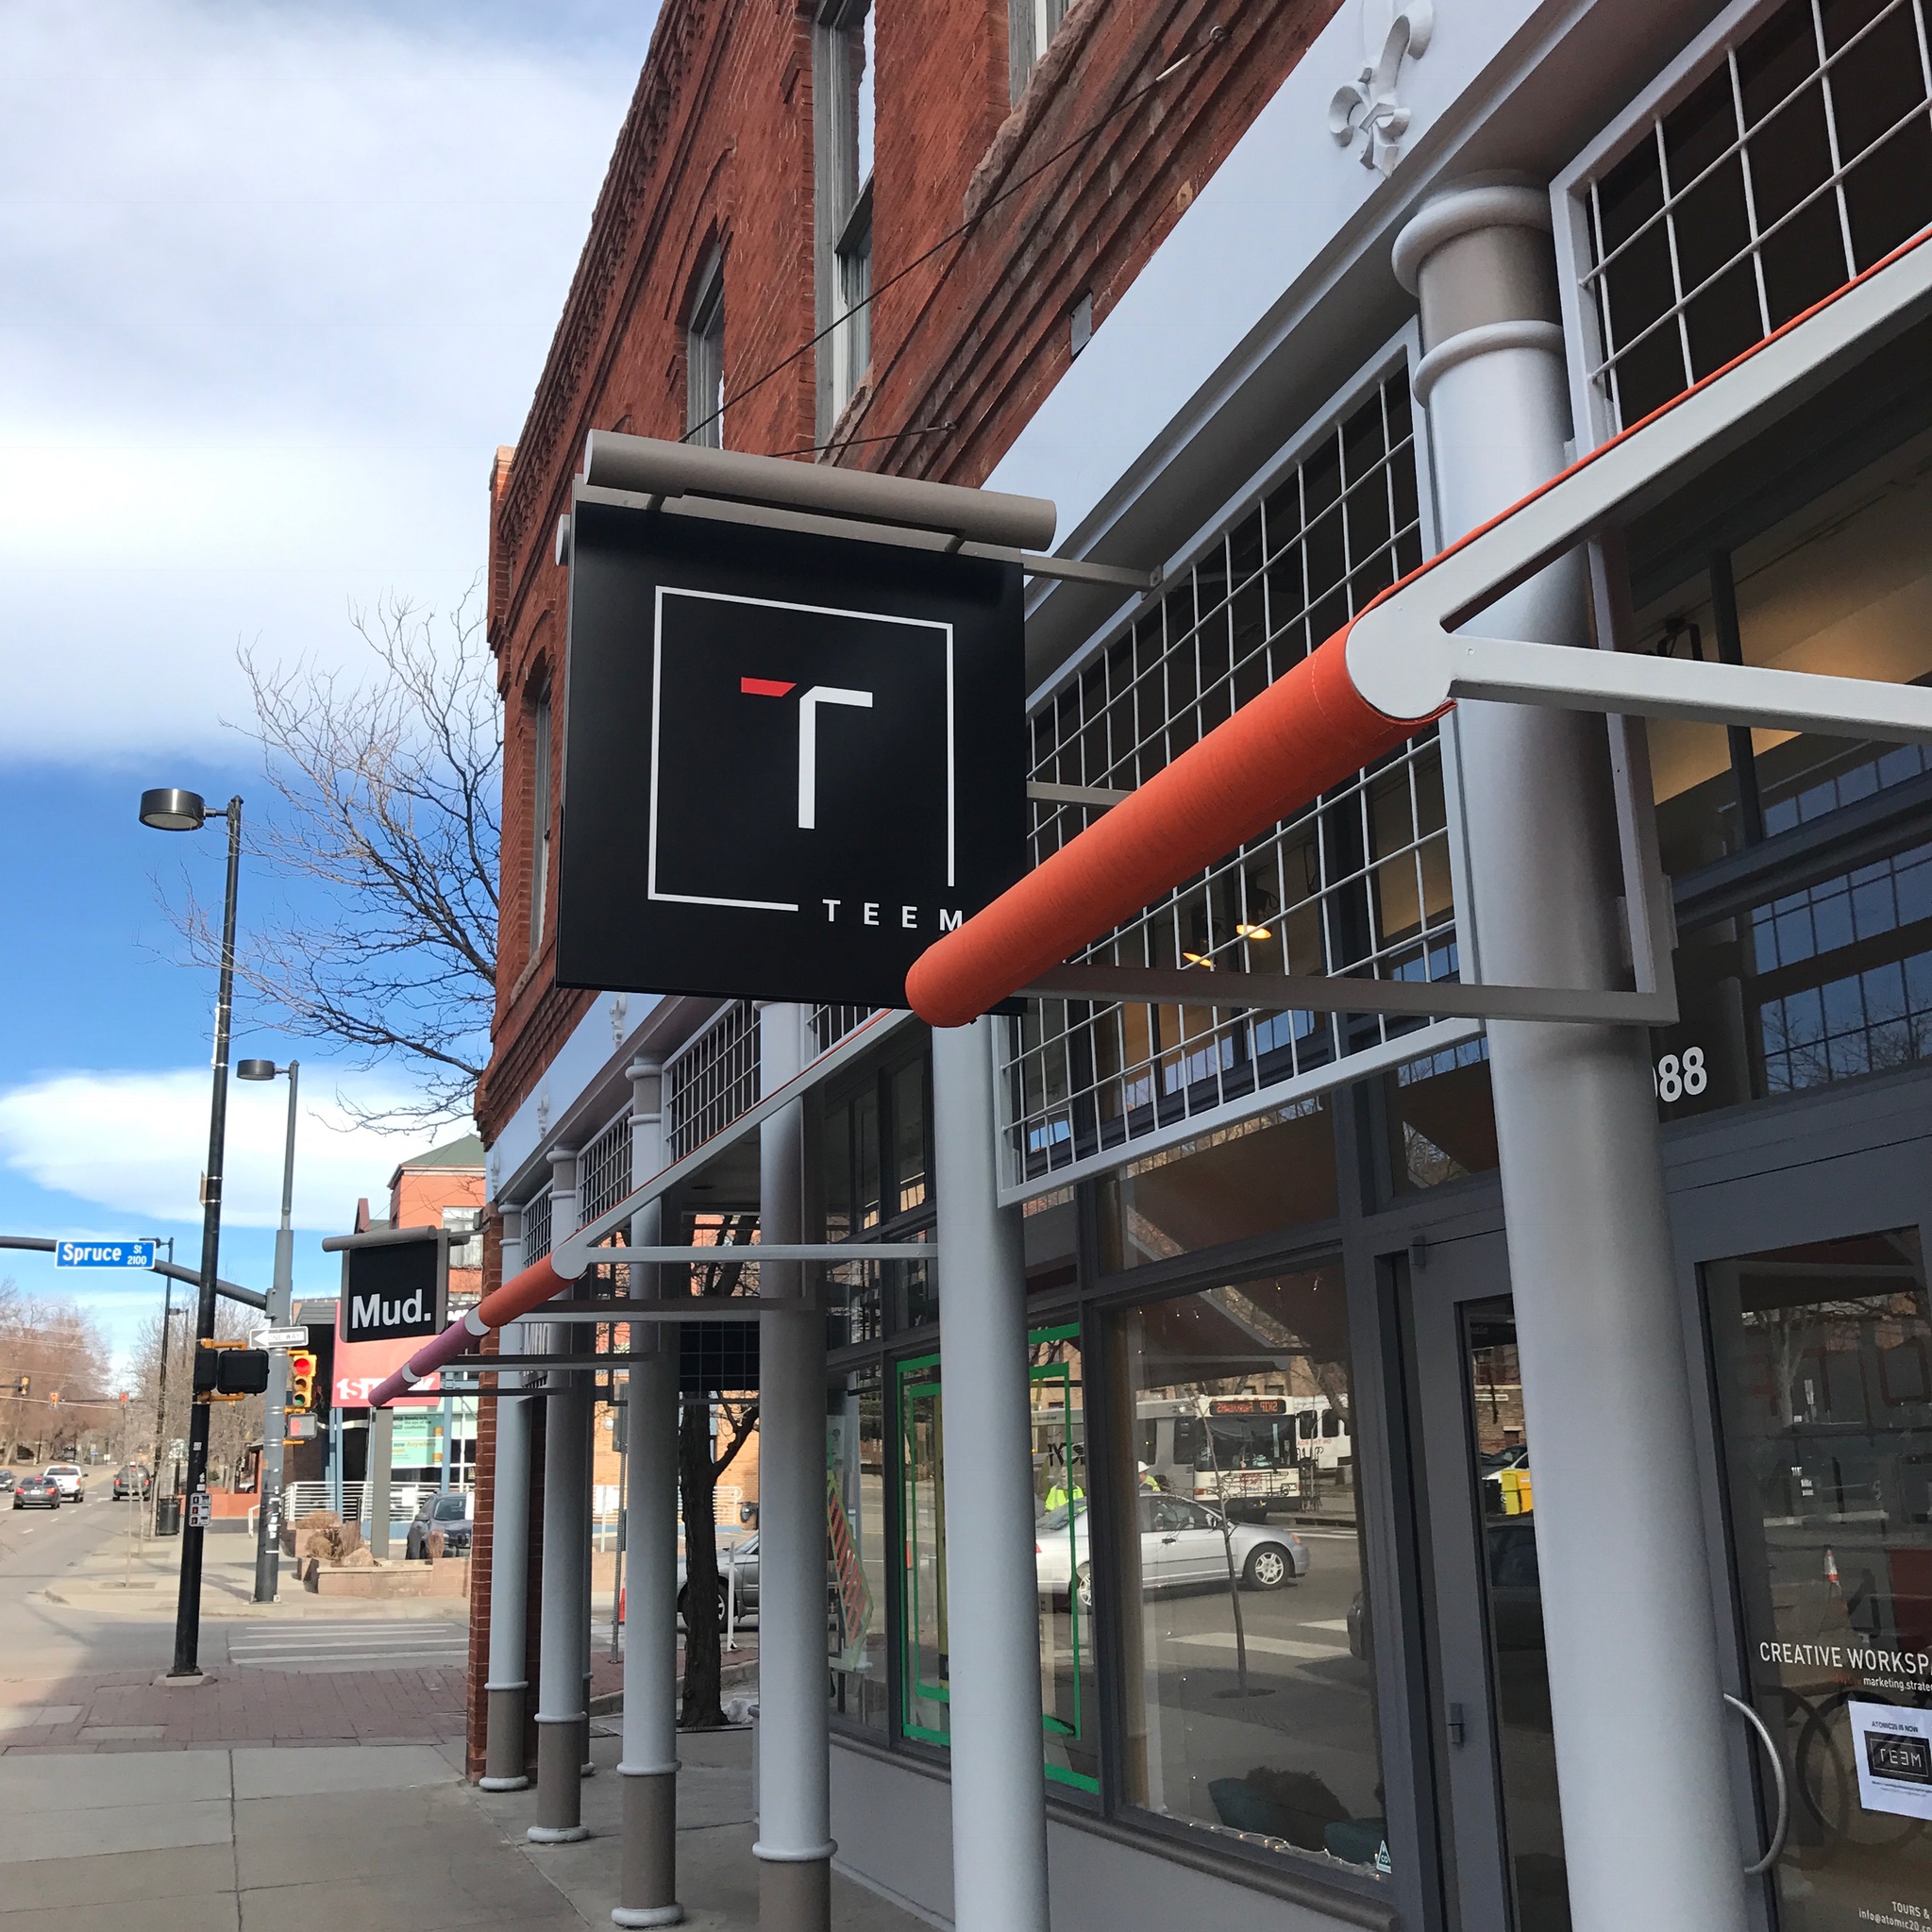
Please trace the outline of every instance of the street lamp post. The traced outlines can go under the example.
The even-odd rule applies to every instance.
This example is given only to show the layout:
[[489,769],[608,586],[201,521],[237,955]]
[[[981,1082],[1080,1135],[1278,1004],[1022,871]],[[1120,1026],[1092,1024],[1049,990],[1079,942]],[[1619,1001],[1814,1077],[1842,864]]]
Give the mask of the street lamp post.
[[[283,1478],[289,1358],[286,1348],[270,1348],[258,1513],[255,1603],[274,1603],[278,1590],[279,1522]],[[292,1200],[296,1132],[299,1061],[279,1069],[269,1060],[244,1059],[236,1066],[237,1078],[260,1083],[283,1075],[289,1082],[288,1107],[280,1216],[277,1234],[273,1275],[266,1314],[270,1328],[288,1325],[292,1315],[293,1277]]]
[[[243,800],[236,796],[225,809],[228,844],[213,1052],[209,1155],[204,1188],[204,1224],[195,1328],[196,1350],[214,1339],[237,907]],[[194,1515],[194,1498],[206,1486],[210,1438],[210,1404],[197,1397],[191,1410],[187,1484],[189,1520],[183,1524],[174,1662],[168,1676],[188,1679],[199,1678],[198,1639],[204,1528]],[[152,829],[173,832],[200,830],[209,815],[203,798],[191,791],[169,788],[144,791],[140,803],[140,821]]]

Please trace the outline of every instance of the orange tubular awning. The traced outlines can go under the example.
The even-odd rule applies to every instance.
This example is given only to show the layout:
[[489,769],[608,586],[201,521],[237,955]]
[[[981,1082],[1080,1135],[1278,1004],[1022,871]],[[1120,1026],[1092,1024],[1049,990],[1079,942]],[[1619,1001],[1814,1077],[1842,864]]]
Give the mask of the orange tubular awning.
[[976,916],[929,948],[907,975],[908,1003],[930,1025],[963,1026],[1161,897],[1176,881],[1195,873],[1307,806],[1320,794],[1406,742],[1428,719],[1391,719],[1358,694],[1347,666],[1345,628]]

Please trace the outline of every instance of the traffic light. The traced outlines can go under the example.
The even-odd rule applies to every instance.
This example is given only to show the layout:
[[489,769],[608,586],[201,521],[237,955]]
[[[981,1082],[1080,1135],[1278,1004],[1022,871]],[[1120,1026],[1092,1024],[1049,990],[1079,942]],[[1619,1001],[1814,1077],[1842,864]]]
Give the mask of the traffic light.
[[288,1415],[311,1414],[314,1409],[314,1386],[319,1365],[316,1353],[307,1351],[292,1351],[288,1356],[289,1371],[288,1392],[285,1407]]
[[60,1393],[57,1390],[51,1392],[48,1399],[50,1405],[59,1405],[60,1399]]
[[17,1377],[14,1383],[12,1392],[16,1398],[26,1398],[30,1391],[30,1376],[23,1374]]
[[269,1360],[267,1351],[247,1349],[237,1343],[202,1340],[196,1352],[193,1383],[197,1401],[237,1400],[267,1389]]

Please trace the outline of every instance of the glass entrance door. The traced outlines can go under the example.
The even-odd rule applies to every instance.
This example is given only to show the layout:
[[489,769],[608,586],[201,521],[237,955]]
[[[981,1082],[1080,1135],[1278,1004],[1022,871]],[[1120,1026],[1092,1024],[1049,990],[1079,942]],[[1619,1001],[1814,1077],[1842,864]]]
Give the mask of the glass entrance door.
[[1863,1927],[1932,1927],[1932,1322],[1920,1230],[1910,1227],[1706,1263],[1704,1272],[1713,1340],[1747,1677],[1753,1704],[1777,1741],[1792,1797],[1789,1834],[1774,1870],[1781,1932],[1863,1932]]
[[1536,1542],[1534,1446],[1527,1430],[1503,1238],[1499,1235],[1430,1249],[1427,1268],[1412,1272],[1408,1303],[1418,1469],[1429,1525],[1430,1610],[1437,1706],[1434,1714],[1445,1827],[1453,1842],[1451,1883],[1461,1925],[1516,1932],[1568,1932],[1570,1922]]

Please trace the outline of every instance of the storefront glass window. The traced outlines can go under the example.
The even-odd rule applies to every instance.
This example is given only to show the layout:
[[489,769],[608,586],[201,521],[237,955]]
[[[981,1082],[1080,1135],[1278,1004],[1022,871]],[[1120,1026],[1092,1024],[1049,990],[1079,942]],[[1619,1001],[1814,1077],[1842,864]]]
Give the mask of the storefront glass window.
[[1907,1229],[1714,1262],[1705,1266],[1751,1698],[1779,1744],[1792,1795],[1789,1839],[1775,1869],[1782,1932],[1842,1932],[1932,1922],[1932,1319],[1919,1231]]
[[1338,1213],[1334,1144],[1330,1115],[1320,1098],[1314,1097],[1247,1119],[1182,1145],[1147,1155],[1104,1177],[1099,1187],[1102,1272],[1117,1272],[1211,1246],[1333,1218]]
[[1515,1908],[1514,1932],[1568,1932],[1571,1926],[1534,1512],[1535,1494],[1512,1305],[1504,1299],[1465,1310],[1464,1364],[1480,1500],[1481,1568],[1508,1874]]
[[942,1393],[937,1355],[899,1362],[897,1369],[903,1555],[901,1579],[900,1727],[906,1737],[944,1744],[949,1736],[949,1645],[947,1631]]
[[1121,1616],[1127,1797],[1134,1804],[1213,1833],[1383,1874],[1389,1870],[1357,1519],[1352,1392],[1340,1264],[1234,1284],[1145,1304],[1110,1323],[1107,1356],[1117,1519],[1110,1542],[1123,1562],[1112,1594]]
[[925,1081],[926,1069],[923,1059],[907,1064],[892,1077],[891,1101],[895,1179],[894,1213],[907,1213],[924,1204],[927,1193]]
[[832,1605],[830,1634],[832,1707],[837,1714],[882,1731],[887,1722],[887,1603],[883,1386],[877,1367],[833,1377],[827,1391],[827,1523]]
[[1715,71],[1638,135],[1632,152],[1588,189],[1588,210],[1597,263],[1585,279],[1597,306],[1604,365],[1597,380],[1627,427],[1883,257],[1932,218],[1932,134],[1927,133],[1924,23],[1911,0],[1787,0],[1724,54]]
[[1077,1214],[1074,1191],[1069,1185],[1031,1199],[1024,1203],[1022,1218],[1026,1275],[1029,1294],[1073,1287],[1078,1278],[1077,1252]]
[[1413,1193],[1498,1168],[1499,1155],[1486,1039],[1477,1038],[1409,1063],[1384,1077],[1385,1106],[1389,1138],[1390,1175],[1396,1194]]
[[[1923,538],[1932,513],[1932,438],[1923,435],[1714,562],[1708,570],[1645,601],[1635,621],[1640,647],[1666,655],[1903,682],[1932,680],[1932,558]],[[1921,776],[1932,764],[1924,748],[1850,742],[1772,729],[1729,734],[1722,726],[1655,719],[1648,732],[1665,870],[1679,880],[1725,856]]]
[[[1679,890],[1680,939],[1675,963],[1682,1019],[1653,1038],[1659,1109],[1666,1119],[1911,1065],[1932,1053],[1932,847],[1924,842],[1923,802],[1932,761],[1926,748],[1671,721],[1653,722],[1650,739],[1662,857]],[[1922,534],[1932,512],[1932,438],[1921,437],[1745,545],[1639,613],[1638,635],[1653,648],[1688,656],[1902,682],[1932,681],[1932,565]],[[1857,833],[1831,849],[1835,817]]]
[[[1092,1627],[1095,1588],[1090,1542],[1084,1367],[1076,1325],[1033,1330],[1029,1344],[1043,1756],[1047,1779],[1061,1787],[1094,1795],[1099,1791],[1099,1715]],[[943,1380],[939,1357],[928,1355],[900,1363],[897,1369],[904,1526],[901,1584],[901,1731],[934,1745],[949,1743],[949,1647],[947,1625],[943,1468]]]
[[1094,1590],[1089,1528],[1083,1360],[1076,1325],[1035,1332],[1030,1338],[1030,1382],[1036,1522],[1035,1531],[1043,1740],[1046,1774],[1050,1782],[1093,1793],[1099,1793],[1098,1722],[1092,1627]]

